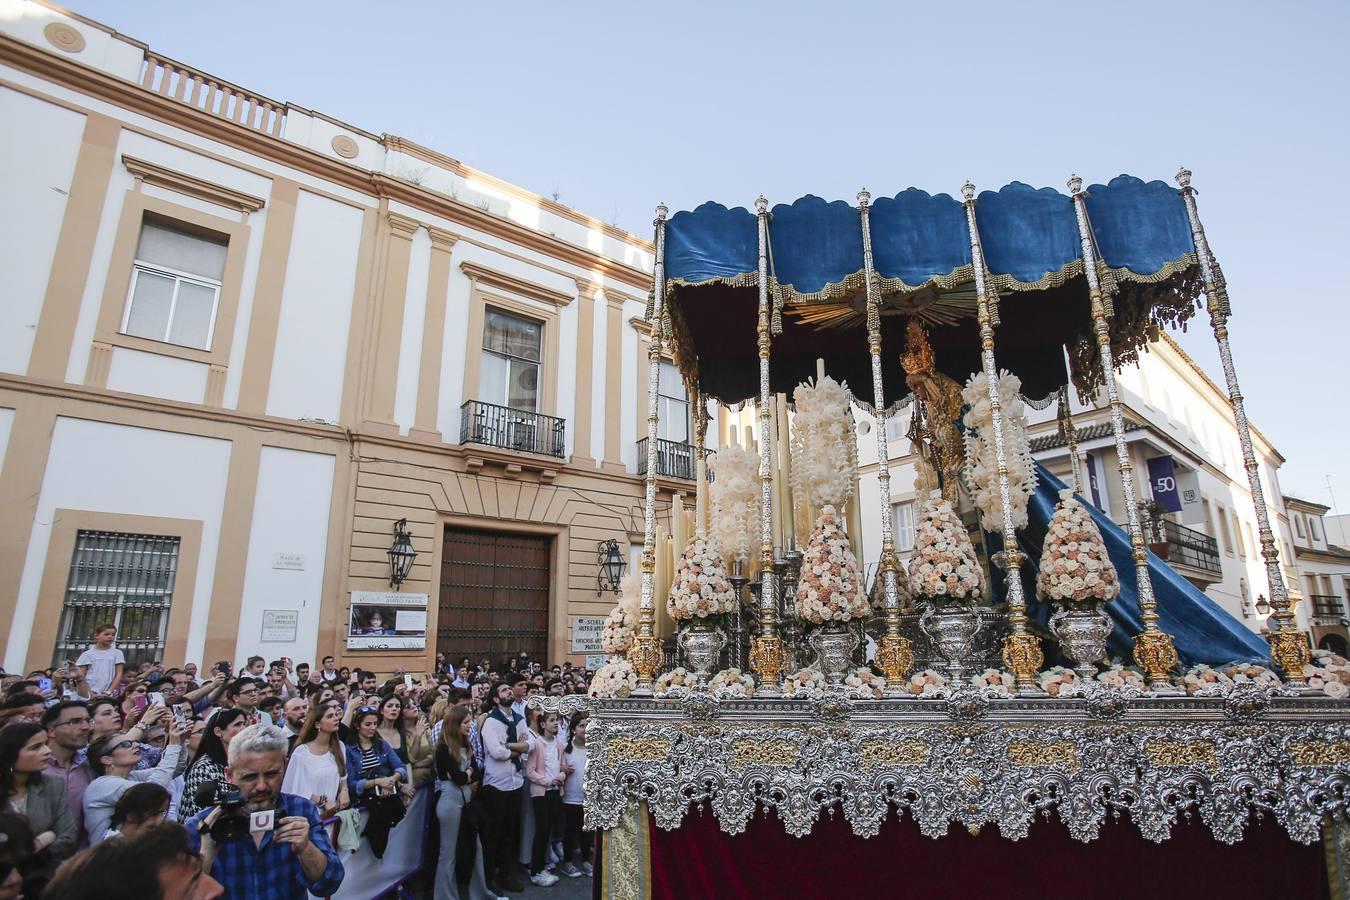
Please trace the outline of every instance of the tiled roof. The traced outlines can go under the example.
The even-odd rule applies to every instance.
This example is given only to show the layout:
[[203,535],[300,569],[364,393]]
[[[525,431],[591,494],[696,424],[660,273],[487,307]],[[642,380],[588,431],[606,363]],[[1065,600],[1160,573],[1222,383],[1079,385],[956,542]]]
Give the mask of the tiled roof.
[[[1079,443],[1111,436],[1113,432],[1111,423],[1105,422],[1090,425],[1077,429],[1076,439]],[[1055,432],[1030,438],[1029,443],[1032,452],[1038,452],[1066,446],[1067,442],[1062,436]],[[1124,429],[1127,433],[1145,428],[1143,423],[1127,418],[1124,423]]]

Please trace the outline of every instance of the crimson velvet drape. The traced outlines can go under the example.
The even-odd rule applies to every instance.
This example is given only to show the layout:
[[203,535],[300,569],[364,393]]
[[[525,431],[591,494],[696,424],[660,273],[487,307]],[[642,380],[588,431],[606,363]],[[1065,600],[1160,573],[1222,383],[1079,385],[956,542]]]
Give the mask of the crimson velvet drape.
[[1158,844],[1145,840],[1132,823],[1107,820],[1098,839],[1086,844],[1073,840],[1057,819],[1037,822],[1023,841],[1007,841],[991,826],[975,836],[954,825],[946,837],[935,840],[922,836],[912,819],[888,818],[877,837],[864,840],[853,835],[842,815],[823,816],[807,839],[789,837],[776,817],[758,816],[740,836],[725,835],[710,812],[691,811],[677,831],[663,831],[649,818],[652,900],[762,900],[766,898],[872,898],[928,900],[1026,900],[1073,896],[1193,900],[1224,897],[1281,900],[1326,900],[1329,890],[1323,845],[1296,845],[1271,819],[1249,823],[1244,840],[1235,845],[1220,844],[1198,820],[1178,822],[1169,841]]

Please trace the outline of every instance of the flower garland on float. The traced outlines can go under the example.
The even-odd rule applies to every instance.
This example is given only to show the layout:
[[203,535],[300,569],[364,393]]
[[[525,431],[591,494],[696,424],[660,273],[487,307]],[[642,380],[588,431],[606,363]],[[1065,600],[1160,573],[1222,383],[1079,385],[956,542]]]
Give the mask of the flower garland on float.
[[1071,489],[1060,491],[1060,499],[1049,523],[1037,576],[1037,587],[1042,597],[1055,603],[1106,602],[1113,600],[1119,593],[1118,575],[1110,560],[1100,532],[1086,507],[1074,497]]
[[[967,487],[980,514],[981,526],[985,531],[1001,533],[1003,529],[1002,505],[992,408],[986,374],[982,372],[970,376],[962,393],[963,401],[970,407],[964,416],[967,467],[963,470]],[[1020,398],[1021,379],[1009,372],[1001,371],[996,385],[1000,404],[1006,468],[1013,525],[1018,529],[1026,527],[1028,502],[1035,489],[1037,481],[1028,438],[1024,404]]]
[[637,575],[630,574],[621,581],[619,601],[610,612],[601,630],[601,649],[612,658],[626,653],[631,647],[638,625],[640,601],[640,582]]
[[590,683],[589,695],[598,698],[626,698],[637,688],[637,674],[633,666],[627,659],[619,658],[611,661],[596,671]]
[[856,460],[855,431],[847,388],[826,375],[816,382],[798,385],[793,394],[795,412],[791,440],[792,466],[791,479],[795,493],[820,511],[805,549],[796,594],[798,617],[807,624],[845,623],[865,617],[872,611],[859,567],[836,510],[851,498]]
[[947,501],[936,490],[923,503],[918,514],[915,533],[915,545],[908,569],[911,590],[915,596],[940,605],[952,603],[969,603],[979,598],[983,591],[983,573],[968,533]]
[[715,545],[704,539],[696,537],[690,540],[678,562],[667,602],[667,613],[676,620],[713,618],[732,611],[735,606],[735,592],[727,576],[726,567]]
[[745,563],[750,559],[752,534],[758,534],[760,489],[758,478],[759,457],[751,450],[733,444],[719,449],[714,462],[715,477],[708,485],[710,508],[708,535],[710,543],[718,548],[724,561]]

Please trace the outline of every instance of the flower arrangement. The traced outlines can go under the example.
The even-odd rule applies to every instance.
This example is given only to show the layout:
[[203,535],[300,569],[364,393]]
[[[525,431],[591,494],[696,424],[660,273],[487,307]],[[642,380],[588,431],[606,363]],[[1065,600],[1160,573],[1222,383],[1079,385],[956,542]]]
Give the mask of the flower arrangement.
[[1122,688],[1131,687],[1142,691],[1147,689],[1147,684],[1142,671],[1133,667],[1128,667],[1120,663],[1116,663],[1098,674],[1097,681],[1109,687]]
[[856,671],[846,676],[844,683],[851,693],[857,693],[876,699],[882,699],[885,683],[885,677],[876,675],[869,667],[859,667]]
[[721,696],[729,694],[749,698],[753,696],[756,688],[755,680],[751,673],[743,672],[737,668],[729,668],[716,673],[709,681],[708,690],[716,695]]
[[852,494],[856,467],[856,449],[855,430],[847,387],[826,376],[817,381],[798,385],[793,394],[794,407],[793,428],[790,443],[792,457],[791,480],[794,493],[813,506],[842,506]]
[[[971,376],[962,392],[962,398],[970,408],[962,419],[967,429],[965,481],[980,514],[982,527],[987,531],[1002,532],[1003,514],[993,422],[993,413],[987,376],[981,372]],[[1014,527],[1021,528],[1027,525],[1027,505],[1036,485],[1036,477],[1029,444],[1024,406],[1019,395],[1021,384],[1017,376],[1002,370],[999,375],[996,388],[1000,406],[1005,457],[1010,492],[1011,514]]]
[[1080,679],[1077,672],[1070,668],[1062,666],[1055,666],[1047,670],[1040,672],[1038,676],[1039,684],[1042,690],[1052,697],[1057,697],[1064,688],[1079,685]]
[[1205,664],[1199,664],[1189,669],[1183,677],[1183,685],[1188,695],[1201,696],[1222,694],[1232,687],[1233,681],[1226,673],[1215,669]]
[[640,603],[640,581],[638,575],[630,574],[621,582],[620,598],[614,609],[611,610],[601,630],[601,646],[603,651],[612,656],[622,655],[630,649],[637,629]]
[[786,678],[782,689],[785,696],[790,696],[800,693],[818,692],[823,690],[826,684],[826,678],[822,672],[810,669],[801,669]]
[[[1234,684],[1254,683],[1260,685],[1269,685],[1276,688],[1283,684],[1282,680],[1276,672],[1264,666],[1250,663],[1243,664],[1231,664],[1222,671]],[[1349,671],[1346,677],[1350,677]]]
[[718,449],[715,461],[715,479],[709,483],[710,516],[709,537],[712,543],[719,548],[727,561],[747,561],[752,551],[752,538],[758,534],[760,489],[758,478],[759,457],[747,448],[731,445]]
[[625,698],[637,687],[637,675],[633,666],[628,660],[620,658],[612,661],[598,669],[592,677],[589,693],[591,697],[604,698]]
[[948,502],[935,491],[922,505],[916,525],[914,553],[909,562],[910,587],[915,596],[939,603],[954,601],[973,601],[983,592],[983,572],[968,534]]
[[1326,650],[1313,650],[1310,664],[1305,665],[1304,672],[1308,687],[1315,690],[1321,690],[1330,697],[1340,699],[1350,695],[1350,664],[1344,657]]
[[911,694],[924,699],[938,698],[946,696],[948,684],[945,676],[933,669],[926,669],[912,674],[906,685],[906,691]]
[[1060,492],[1060,500],[1049,523],[1037,577],[1037,586],[1043,598],[1057,602],[1110,601],[1119,594],[1119,586],[1117,574],[1109,558],[1101,534],[1086,508],[1074,496],[1072,490],[1066,489]]
[[689,686],[688,671],[682,667],[678,667],[668,672],[662,674],[655,680],[653,691],[657,696],[669,693],[672,688],[684,688]]
[[675,619],[704,618],[731,612],[735,605],[735,595],[720,554],[714,545],[703,539],[695,537],[688,544],[678,561],[667,603],[667,612]]
[[821,511],[816,526],[805,549],[796,594],[798,616],[805,622],[818,625],[828,622],[846,622],[869,615],[870,604],[857,563],[848,540],[842,529],[834,507],[827,504]]
[[1002,696],[1011,696],[1016,686],[1016,679],[1011,673],[992,668],[986,668],[982,673],[971,676],[971,686],[978,690],[987,690]]

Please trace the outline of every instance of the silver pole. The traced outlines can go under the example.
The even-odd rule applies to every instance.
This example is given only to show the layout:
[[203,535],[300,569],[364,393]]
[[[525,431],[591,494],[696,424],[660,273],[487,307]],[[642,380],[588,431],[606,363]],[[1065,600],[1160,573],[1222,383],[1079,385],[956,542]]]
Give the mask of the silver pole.
[[1286,681],[1305,682],[1304,668],[1311,659],[1306,636],[1297,628],[1295,607],[1288,593],[1279,562],[1279,552],[1270,522],[1247,416],[1232,357],[1227,325],[1230,306],[1222,271],[1211,253],[1204,230],[1199,218],[1189,169],[1181,168],[1176,177],[1187,210],[1204,285],[1209,316],[1218,347],[1254,506],[1272,606],[1278,626],[1271,634],[1272,659],[1284,670]]
[[989,282],[975,212],[975,186],[968,180],[962,187],[977,293],[977,315],[981,344],[981,357],[989,395],[1002,510],[1003,566],[1006,574],[1007,600],[1012,631],[1004,640],[1003,661],[1015,676],[1019,693],[1039,693],[1037,674],[1045,660],[1039,640],[1027,627],[1026,605],[1020,569],[1025,555],[1019,550],[1012,513],[1001,405],[998,395],[998,374],[994,352],[994,327],[996,312],[992,300],[993,289]]
[[1092,316],[1109,404],[1136,576],[1138,595],[1144,629],[1135,639],[1134,654],[1136,662],[1143,668],[1153,690],[1167,691],[1171,689],[1169,673],[1179,662],[1171,637],[1159,628],[1155,597],[1148,567],[1146,548],[1138,511],[1132,464],[1125,436],[1122,407],[1115,375],[1115,367],[1105,309],[1105,300],[1098,272],[1095,242],[1088,219],[1081,178],[1075,175],[1068,182],[1074,205],[1082,249],[1085,275],[1088,283]]
[[873,386],[873,403],[876,417],[879,493],[881,504],[881,572],[883,581],[885,634],[878,649],[876,658],[886,677],[885,695],[889,697],[904,695],[905,677],[914,666],[913,645],[900,634],[900,615],[898,589],[899,565],[892,534],[890,477],[886,423],[887,416],[881,358],[880,304],[879,288],[876,282],[870,227],[870,193],[863,189],[857,195],[862,232],[867,310],[866,319]]

